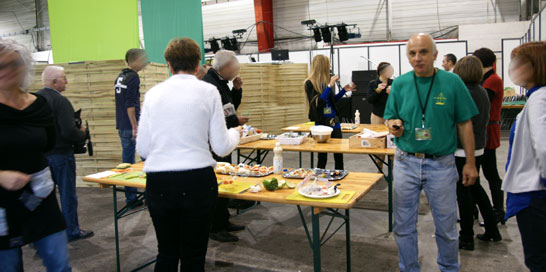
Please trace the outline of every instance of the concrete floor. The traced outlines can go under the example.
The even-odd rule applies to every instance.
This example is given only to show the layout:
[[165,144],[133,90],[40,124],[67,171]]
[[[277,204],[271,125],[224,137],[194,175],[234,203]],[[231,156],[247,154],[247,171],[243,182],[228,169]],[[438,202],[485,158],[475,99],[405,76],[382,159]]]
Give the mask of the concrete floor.
[[[246,225],[247,229],[237,234],[241,239],[238,243],[222,244],[210,241],[206,267],[208,271],[313,271],[312,253],[295,206],[264,203],[241,215],[231,217],[234,223]],[[71,243],[69,247],[73,271],[115,271],[115,255],[113,213],[112,208],[112,189],[78,188],[80,226],[95,231],[95,237]],[[351,214],[352,271],[398,271],[397,247],[392,234],[387,232],[387,213],[382,211],[359,209],[352,209]],[[499,226],[504,241],[497,243],[487,243],[476,240],[476,248],[474,252],[460,251],[461,271],[527,271],[524,265],[521,242],[515,219],[510,219],[505,226]],[[154,231],[148,212],[144,211],[120,220],[120,239],[122,271],[128,271],[154,258],[157,251]],[[419,215],[418,229],[419,235],[420,262],[423,271],[438,271],[436,260],[437,251],[434,236],[434,226],[431,214]],[[343,227],[322,249],[322,259],[323,271],[345,271],[345,236]],[[375,167],[367,156],[345,155],[346,170],[376,172]],[[44,271],[40,260],[29,246],[23,248],[26,271]],[[508,143],[504,140],[497,154],[500,174],[504,175],[504,167]],[[298,157],[296,153],[285,152],[285,166],[296,166]],[[375,190],[385,190],[385,181],[376,186]],[[321,227],[325,227],[328,218],[322,216]],[[309,155],[304,155],[304,165],[309,165]],[[333,168],[333,157],[330,155],[328,166]],[[475,233],[483,232],[476,222]],[[309,220],[310,208],[303,208]],[[152,265],[141,271],[153,271]],[[482,177],[482,184],[487,188],[487,181]],[[271,164],[271,156],[267,157],[266,164]]]

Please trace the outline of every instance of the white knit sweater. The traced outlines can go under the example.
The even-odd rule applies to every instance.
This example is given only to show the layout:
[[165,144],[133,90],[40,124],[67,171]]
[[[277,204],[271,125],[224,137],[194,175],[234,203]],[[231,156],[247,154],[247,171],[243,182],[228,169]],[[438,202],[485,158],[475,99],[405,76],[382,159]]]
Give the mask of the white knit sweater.
[[215,166],[216,163],[211,154],[211,148],[218,156],[224,156],[232,152],[239,143],[240,133],[234,129],[227,129],[225,122],[221,99],[216,87],[208,83],[198,80],[194,75],[178,74],[172,76],[165,81],[155,86],[146,92],[138,128],[138,135],[136,141],[136,148],[139,155],[146,159],[144,168],[144,172],[180,171]]

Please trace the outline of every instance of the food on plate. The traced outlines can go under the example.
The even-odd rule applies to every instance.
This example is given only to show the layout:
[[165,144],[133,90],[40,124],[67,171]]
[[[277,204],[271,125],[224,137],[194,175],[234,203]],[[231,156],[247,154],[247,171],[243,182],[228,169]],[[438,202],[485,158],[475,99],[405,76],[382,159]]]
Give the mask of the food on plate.
[[116,169],[125,169],[131,167],[131,164],[129,163],[122,163],[118,165],[117,164]]
[[324,196],[335,196],[338,191],[337,187],[341,184],[335,184],[328,181],[320,181],[316,178],[306,177],[298,186],[300,194],[319,197]]
[[273,167],[271,167],[256,165],[253,166],[245,164],[232,165],[227,163],[217,163],[217,165],[214,169],[216,173],[221,174],[231,175],[244,176],[249,176],[260,177],[270,175],[273,171]]
[[350,173],[346,170],[335,170],[319,169],[317,168],[313,169],[297,168],[283,173],[283,178],[298,179],[302,179],[308,176],[311,176],[319,178],[326,179],[331,181],[336,180],[341,180]]
[[265,189],[267,189],[269,191],[275,191],[278,187],[278,180],[275,178],[271,178],[273,179],[264,179],[262,182],[263,185]]

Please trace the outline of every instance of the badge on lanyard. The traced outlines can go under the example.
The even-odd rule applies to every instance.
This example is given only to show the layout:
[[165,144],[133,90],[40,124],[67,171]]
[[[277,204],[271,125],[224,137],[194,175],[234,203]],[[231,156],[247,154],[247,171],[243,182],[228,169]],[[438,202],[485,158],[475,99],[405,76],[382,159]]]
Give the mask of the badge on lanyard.
[[324,107],[323,112],[323,114],[331,114],[332,112],[332,108],[330,107]]
[[429,127],[425,127],[425,114],[430,95],[433,85],[435,79],[436,71],[435,69],[434,72],[427,94],[425,104],[422,103],[419,91],[416,76],[414,72],[414,81],[415,87],[422,112],[422,126],[419,128],[415,128],[415,138],[418,142],[419,141],[431,140],[432,138],[431,131],[433,130]]

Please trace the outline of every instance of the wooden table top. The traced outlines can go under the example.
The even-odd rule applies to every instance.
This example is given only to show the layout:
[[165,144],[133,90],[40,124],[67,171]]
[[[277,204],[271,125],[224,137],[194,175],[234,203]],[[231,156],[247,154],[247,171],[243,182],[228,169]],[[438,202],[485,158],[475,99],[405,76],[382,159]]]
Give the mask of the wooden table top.
[[523,109],[524,107],[525,106],[520,104],[518,105],[507,105],[503,104],[502,107],[502,109]]
[[[298,145],[282,145],[283,151],[308,152],[333,153],[354,154],[364,154],[387,155],[395,155],[395,149],[387,148],[349,148],[349,139],[330,139],[325,143],[317,143],[311,138],[306,138],[305,143]],[[238,149],[250,149],[273,150],[276,144],[276,140],[260,140],[252,142],[238,145]]]
[[[343,129],[342,127],[342,132],[347,133],[352,133],[356,134],[362,132],[364,128],[366,128],[377,132],[388,131],[388,128],[383,124],[360,124],[357,128],[349,130]],[[282,131],[287,132],[293,131],[294,132],[310,132],[310,127],[314,126],[314,122],[310,122],[306,123],[303,123],[283,128],[282,127]]]
[[[264,189],[258,193],[252,193],[248,191],[239,194],[235,194],[219,192],[219,196],[227,198],[276,203],[294,205],[310,206],[317,208],[351,209],[365,194],[369,192],[374,185],[383,178],[383,174],[371,173],[350,172],[345,178],[337,182],[341,184],[340,189],[353,191],[357,192],[348,203],[342,204],[317,201],[304,201],[286,200],[287,196],[294,192],[295,189],[282,189],[272,192]],[[126,186],[146,189],[146,182],[113,180],[106,178],[99,179],[87,177],[83,177],[83,181],[98,183],[105,186]],[[253,185],[260,182],[265,178],[245,177],[238,177],[235,182],[246,182]],[[133,165],[130,169],[134,171],[141,171],[145,163],[141,162]],[[283,179],[281,175],[271,175],[264,177],[269,179],[275,177],[280,180]],[[217,178],[220,180],[225,178],[230,179],[230,175],[221,175],[217,174]],[[301,180],[290,180],[294,182],[298,182]]]

